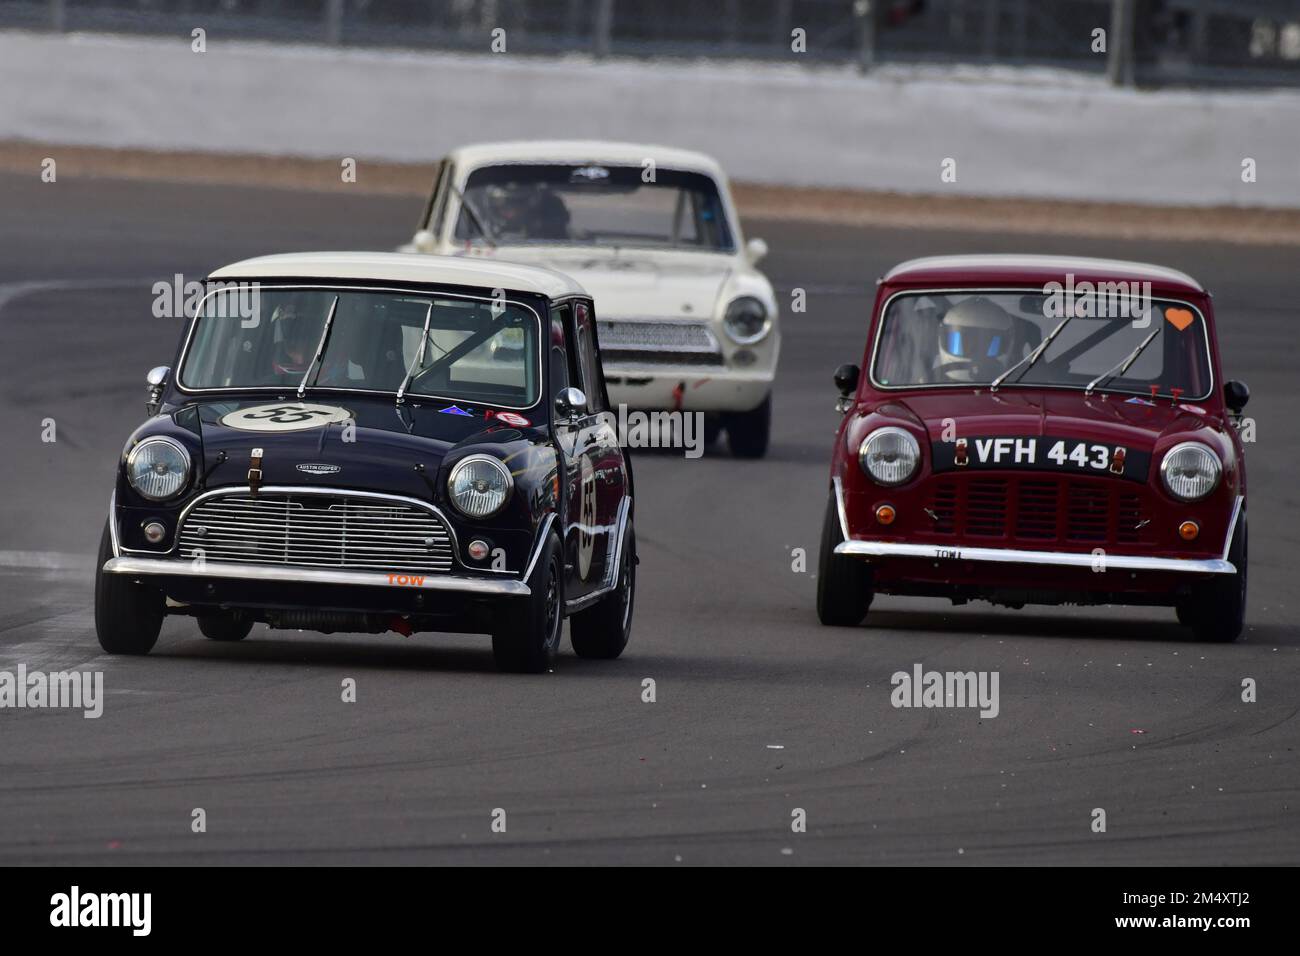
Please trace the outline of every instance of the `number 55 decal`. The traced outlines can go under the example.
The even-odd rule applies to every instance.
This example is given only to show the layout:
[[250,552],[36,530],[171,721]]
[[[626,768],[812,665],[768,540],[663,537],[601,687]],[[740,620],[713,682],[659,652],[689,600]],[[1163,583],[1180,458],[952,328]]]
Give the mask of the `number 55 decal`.
[[579,578],[585,581],[588,579],[593,558],[597,517],[597,499],[594,469],[589,455],[584,454],[581,459],[581,476],[578,563]]
[[309,429],[352,419],[352,413],[340,407],[305,403],[284,403],[249,407],[231,412],[222,417],[221,423],[228,427],[246,431],[263,432],[282,432]]

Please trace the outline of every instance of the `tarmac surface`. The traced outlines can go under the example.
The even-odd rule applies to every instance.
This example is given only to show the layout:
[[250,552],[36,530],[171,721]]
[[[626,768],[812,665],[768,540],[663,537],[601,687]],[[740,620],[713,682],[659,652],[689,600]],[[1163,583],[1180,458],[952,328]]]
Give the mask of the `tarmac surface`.
[[[639,583],[632,643],[618,662],[580,661],[565,647],[554,673],[532,677],[496,674],[485,636],[318,635],[257,629],[238,645],[207,641],[188,618],[169,618],[154,653],[136,660],[102,655],[93,630],[93,562],[122,442],[143,416],[145,371],[172,360],[181,325],[151,315],[154,281],[200,277],[222,263],[261,253],[318,248],[390,248],[405,240],[420,209],[409,199],[252,188],[0,175],[0,406],[0,669],[103,671],[104,715],[94,720],[72,710],[0,710],[0,864],[28,863],[1277,864],[1300,863],[1297,583],[1300,412],[1295,395],[1298,288],[1294,248],[981,234],[776,221],[747,223],[773,250],[764,265],[785,304],[796,286],[807,291],[807,312],[786,312],[771,454],[759,462],[733,460],[720,444],[695,461],[665,452],[637,454]],[[817,545],[834,427],[832,368],[861,357],[874,282],[891,264],[914,255],[979,251],[1070,252],[1147,260],[1187,270],[1215,293],[1225,372],[1250,384],[1258,441],[1250,446],[1251,588],[1246,634],[1236,645],[1197,645],[1168,609],[951,607],[944,601],[879,597],[862,628],[821,628],[814,608]],[[1000,672],[1001,713],[990,720],[969,709],[894,709],[889,676],[919,663],[928,669]],[[341,702],[343,679],[356,680],[357,702]],[[1242,702],[1243,679],[1256,681],[1258,702]],[[794,548],[808,551],[807,571],[792,571]],[[1106,810],[1107,832],[1093,833],[1094,809]],[[642,702],[643,679],[655,680],[656,702]],[[205,810],[206,833],[192,832],[195,809]],[[42,442],[50,418],[58,440]],[[807,832],[791,829],[803,809]]]

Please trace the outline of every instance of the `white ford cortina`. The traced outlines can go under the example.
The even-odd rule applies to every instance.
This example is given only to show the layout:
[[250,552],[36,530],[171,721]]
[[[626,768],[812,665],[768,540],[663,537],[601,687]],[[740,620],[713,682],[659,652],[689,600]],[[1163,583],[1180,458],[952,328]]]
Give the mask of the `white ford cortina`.
[[738,457],[761,458],[768,446],[773,385],[780,344],[777,306],[770,282],[754,267],[767,251],[762,239],[744,240],[724,173],[716,162],[703,154],[662,147],[600,142],[521,142],[470,146],[456,150],[437,164],[433,188],[407,252],[488,257],[546,266],[571,276],[594,296],[600,317],[598,333],[610,399],[631,409],[704,412],[707,432],[726,430],[731,451]]

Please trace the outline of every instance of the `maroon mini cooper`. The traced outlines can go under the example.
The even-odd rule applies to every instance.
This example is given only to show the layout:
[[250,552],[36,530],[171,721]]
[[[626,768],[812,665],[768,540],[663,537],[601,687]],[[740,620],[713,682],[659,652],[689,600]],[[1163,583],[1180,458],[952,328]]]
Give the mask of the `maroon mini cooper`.
[[834,374],[844,417],[836,437],[821,548],[817,611],[823,624],[853,626],[863,621],[875,592],[984,600],[1013,607],[1034,604],[1138,604],[1171,606],[1201,640],[1233,641],[1243,629],[1247,570],[1246,474],[1238,426],[1249,392],[1241,382],[1222,380],[1210,295],[1194,279],[1175,270],[1130,262],[1036,256],[961,256],[919,259],[896,267],[880,281],[863,367],[844,365]]

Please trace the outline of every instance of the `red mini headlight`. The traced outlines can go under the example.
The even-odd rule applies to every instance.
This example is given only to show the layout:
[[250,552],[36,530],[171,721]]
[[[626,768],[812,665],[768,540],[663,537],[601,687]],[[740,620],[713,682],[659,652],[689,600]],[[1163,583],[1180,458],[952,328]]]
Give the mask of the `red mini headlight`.
[[861,468],[873,481],[884,486],[901,485],[913,477],[920,465],[920,447],[916,440],[908,431],[898,427],[888,426],[872,431],[860,444],[858,455]]
[[1161,479],[1167,491],[1180,501],[1194,501],[1206,498],[1217,486],[1222,469],[1219,458],[1210,447],[1199,442],[1189,441],[1176,445],[1166,453],[1160,467]]

